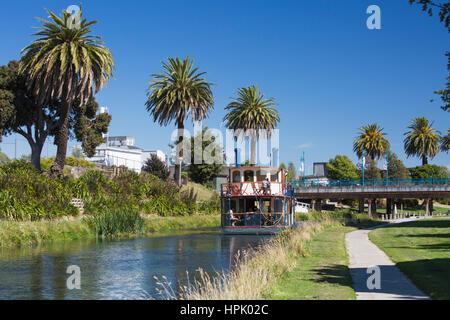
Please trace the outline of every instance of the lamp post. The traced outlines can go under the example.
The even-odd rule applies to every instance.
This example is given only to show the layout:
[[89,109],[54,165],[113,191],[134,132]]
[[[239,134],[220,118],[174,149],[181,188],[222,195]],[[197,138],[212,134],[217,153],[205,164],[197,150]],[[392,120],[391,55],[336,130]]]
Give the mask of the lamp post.
[[388,181],[389,175],[388,167],[389,161],[387,152],[385,156],[386,162],[385,164],[386,168],[386,186],[390,185],[389,184],[389,179]]
[[365,164],[365,145],[363,142],[362,147],[362,157],[363,155],[362,160],[362,184],[364,187],[365,182],[364,178]]

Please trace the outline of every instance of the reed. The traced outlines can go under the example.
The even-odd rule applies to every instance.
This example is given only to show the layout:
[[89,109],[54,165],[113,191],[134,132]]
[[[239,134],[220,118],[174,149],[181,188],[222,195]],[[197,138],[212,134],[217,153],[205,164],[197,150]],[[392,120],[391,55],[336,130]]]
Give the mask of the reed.
[[132,234],[137,235],[145,233],[145,223],[143,218],[136,212],[129,212],[121,210],[115,210],[88,217],[85,220],[88,225],[94,232],[97,237],[110,237],[122,234]]

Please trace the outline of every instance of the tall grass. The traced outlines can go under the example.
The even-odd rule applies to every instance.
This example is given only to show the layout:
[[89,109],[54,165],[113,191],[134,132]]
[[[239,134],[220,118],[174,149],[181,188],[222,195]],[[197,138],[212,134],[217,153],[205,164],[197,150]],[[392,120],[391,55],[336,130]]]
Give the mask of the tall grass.
[[140,234],[145,232],[145,226],[144,219],[137,213],[118,210],[99,214],[87,218],[86,222],[94,232],[97,237],[110,237],[122,234]]

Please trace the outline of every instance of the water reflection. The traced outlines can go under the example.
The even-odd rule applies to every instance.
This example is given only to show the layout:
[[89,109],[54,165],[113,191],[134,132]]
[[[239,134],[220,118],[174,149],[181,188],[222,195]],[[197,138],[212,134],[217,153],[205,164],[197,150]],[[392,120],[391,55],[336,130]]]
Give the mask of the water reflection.
[[[149,295],[155,298],[159,298],[155,289],[157,285],[154,276],[160,278],[165,275],[175,288],[180,284],[186,284],[188,271],[191,278],[199,267],[210,273],[229,269],[238,251],[257,246],[268,237],[241,235],[236,236],[224,235],[219,232],[206,232],[113,242],[83,241],[56,243],[39,248],[4,249],[0,250],[0,299],[139,299]],[[68,290],[65,284],[69,276],[66,272],[68,265],[78,265],[81,270],[81,290]]]

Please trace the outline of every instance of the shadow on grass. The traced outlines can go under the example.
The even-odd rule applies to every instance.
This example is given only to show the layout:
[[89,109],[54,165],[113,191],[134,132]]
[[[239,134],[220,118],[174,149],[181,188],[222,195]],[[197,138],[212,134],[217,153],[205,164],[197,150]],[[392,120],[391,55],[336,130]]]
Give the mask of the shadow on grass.
[[403,272],[421,289],[433,299],[444,300],[450,300],[450,258],[437,258],[439,259],[414,260],[416,261],[401,262],[397,263],[397,267]]
[[426,238],[450,238],[450,233],[437,233],[435,234],[420,234],[402,235],[398,235],[395,237],[409,237]]
[[[398,246],[392,247],[390,248],[403,249],[409,249],[428,250],[445,251],[449,251],[450,249],[450,243],[443,243],[445,244],[439,243],[441,244],[415,245],[411,247],[412,246]],[[450,268],[450,263],[448,267]]]
[[413,228],[411,227],[418,228],[450,228],[450,220],[444,219],[439,219],[437,220],[424,220],[426,221],[420,220],[416,221],[393,224],[387,227],[404,228]]
[[352,287],[352,282],[349,270],[347,266],[343,265],[331,265],[331,266],[323,268],[312,270],[320,277],[314,281],[319,282],[325,282],[333,284],[338,284],[344,286]]

